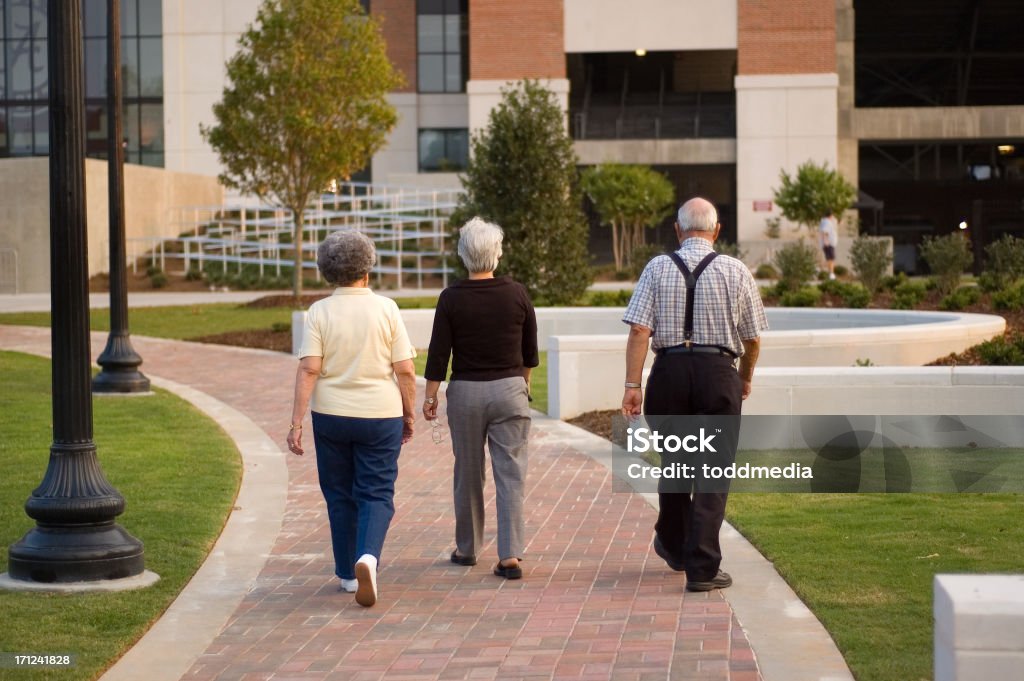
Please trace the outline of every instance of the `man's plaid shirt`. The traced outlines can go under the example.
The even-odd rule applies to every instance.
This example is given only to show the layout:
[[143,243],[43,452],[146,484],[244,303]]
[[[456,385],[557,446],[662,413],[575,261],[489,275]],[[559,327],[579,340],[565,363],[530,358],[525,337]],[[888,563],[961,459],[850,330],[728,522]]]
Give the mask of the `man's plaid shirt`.
[[[756,338],[768,327],[763,306],[755,280],[745,265],[736,258],[719,255],[706,268],[697,280],[694,305],[694,323],[692,340],[695,344],[716,345],[730,349],[739,357],[744,351],[741,341]],[[651,260],[645,268],[633,293],[623,319],[624,323],[641,325],[653,330],[652,349],[681,345],[684,341],[684,328],[686,293],[685,278],[668,255],[662,255]],[[692,272],[702,259],[713,250],[711,243],[703,238],[692,237],[685,240],[677,253]]]

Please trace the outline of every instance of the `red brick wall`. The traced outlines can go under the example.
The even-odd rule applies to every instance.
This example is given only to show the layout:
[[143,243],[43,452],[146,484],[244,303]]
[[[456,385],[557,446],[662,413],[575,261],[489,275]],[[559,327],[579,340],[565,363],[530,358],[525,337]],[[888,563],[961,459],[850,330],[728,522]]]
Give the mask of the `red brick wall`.
[[371,0],[370,11],[381,23],[383,36],[387,44],[388,56],[394,67],[403,74],[406,83],[395,92],[417,92],[417,44],[416,21],[416,4],[414,0]]
[[836,53],[835,0],[738,0],[738,74],[745,75],[812,73],[836,73]]
[[566,63],[564,49],[564,12],[562,0],[469,0],[470,41],[470,80],[510,80],[524,78],[566,78]]

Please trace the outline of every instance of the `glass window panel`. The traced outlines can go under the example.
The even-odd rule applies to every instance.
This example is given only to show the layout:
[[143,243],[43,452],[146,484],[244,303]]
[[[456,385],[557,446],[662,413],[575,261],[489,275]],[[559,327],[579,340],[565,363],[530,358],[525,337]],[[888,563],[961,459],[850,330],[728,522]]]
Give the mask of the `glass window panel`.
[[8,91],[7,95],[9,99],[27,99],[31,97],[32,80],[30,51],[32,42],[28,40],[7,40],[6,45],[6,58]]
[[444,31],[445,51],[450,53],[460,51],[461,47],[461,21],[462,17],[458,15],[447,15],[443,17],[444,21]]
[[138,5],[137,0],[121,0],[122,37],[129,36],[138,36]]
[[139,96],[139,75],[138,50],[138,40],[135,38],[126,38],[122,40],[122,53],[121,57],[122,67],[122,93],[125,98]]
[[143,152],[141,155],[141,164],[144,165],[154,167],[164,167],[164,156],[162,152]]
[[444,11],[444,0],[418,0],[417,5],[418,14],[442,14]]
[[140,141],[139,145],[142,150],[148,152],[163,152],[163,104],[142,104],[140,108]]
[[[6,77],[5,78],[6,70],[6,51],[4,42],[0,41],[0,100],[6,99],[6,89],[5,85]],[[0,120],[3,120],[2,110],[0,112]],[[0,0],[0,11],[2,11],[2,0]],[[0,17],[0,25],[3,25],[2,17]]]
[[84,41],[85,82],[86,90],[86,98],[106,98],[106,42],[105,38],[89,38]]
[[84,20],[83,25],[84,37],[104,37],[106,34],[106,5],[105,0],[84,0],[83,5]]
[[438,53],[444,51],[444,16],[419,16],[417,21],[418,31],[418,52],[421,53],[433,52]]
[[[8,141],[7,136],[7,125],[5,116],[0,113],[0,156],[4,156],[7,155],[7,145]],[[0,6],[0,10],[2,10],[2,6]],[[0,0],[1,4],[3,0]]]
[[123,133],[124,137],[127,141],[126,154],[126,161],[129,154],[138,151],[140,146],[139,125],[139,105],[135,104],[128,104],[124,106],[123,121]]
[[161,0],[139,0],[138,4],[139,24],[139,35],[161,36],[162,32]]
[[49,124],[48,107],[35,107],[33,114],[34,122],[34,146],[36,155],[45,155],[49,153]]
[[31,7],[30,0],[7,0],[5,4],[7,25],[6,26],[6,38],[26,38],[30,37],[31,25]]
[[453,130],[448,133],[446,149],[448,157],[458,169],[465,169],[468,163],[469,147],[469,139],[468,130]]
[[10,107],[8,111],[9,145],[11,155],[31,155],[33,148],[33,113],[31,107]]
[[418,60],[419,64],[418,75],[418,87],[420,92],[443,92],[444,86],[444,57],[441,55],[420,55]]
[[444,0],[444,12],[451,14],[458,14],[460,11],[460,0]]
[[38,99],[46,99],[48,96],[48,71],[47,64],[48,60],[46,40],[34,40],[32,49],[33,55],[32,65],[33,69],[33,98]]
[[33,16],[32,20],[33,26],[33,36],[37,38],[45,38],[47,34],[47,0],[32,0],[33,10]]
[[140,90],[142,96],[162,97],[163,93],[162,74],[162,38],[139,38]]
[[[5,28],[6,22],[4,18],[6,16],[4,0],[0,0],[0,39],[3,39],[5,35]],[[2,116],[0,116],[0,121],[3,121]],[[2,68],[0,68],[0,74],[2,74]],[[5,125],[5,122],[2,124]],[[0,96],[2,96],[1,92]]]
[[105,158],[107,154],[107,118],[105,105],[99,104],[88,104],[85,109],[86,141],[86,148],[88,156]]
[[462,92],[464,88],[464,84],[462,76],[461,55],[457,54],[449,54],[445,56],[445,92]]
[[419,165],[421,171],[435,170],[439,168],[443,157],[445,148],[443,131],[439,130],[421,130],[419,133]]

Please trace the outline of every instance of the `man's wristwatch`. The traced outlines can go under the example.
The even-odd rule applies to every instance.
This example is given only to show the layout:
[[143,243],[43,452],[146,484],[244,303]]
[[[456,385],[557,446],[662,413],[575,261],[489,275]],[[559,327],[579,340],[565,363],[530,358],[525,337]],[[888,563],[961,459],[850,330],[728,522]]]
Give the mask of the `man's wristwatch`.
[[428,397],[426,398],[425,399],[425,403],[431,405],[435,404],[437,401],[436,397]]

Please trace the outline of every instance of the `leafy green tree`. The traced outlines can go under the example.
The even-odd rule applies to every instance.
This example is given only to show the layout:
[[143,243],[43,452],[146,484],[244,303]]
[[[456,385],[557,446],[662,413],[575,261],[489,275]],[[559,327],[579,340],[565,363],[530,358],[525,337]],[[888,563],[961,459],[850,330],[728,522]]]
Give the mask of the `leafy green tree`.
[[476,215],[502,226],[505,233],[500,269],[525,285],[536,304],[570,304],[580,299],[591,280],[587,249],[588,226],[583,211],[576,169],[577,161],[565,124],[565,114],[552,93],[534,81],[526,80],[504,89],[502,101],[491,111],[487,127],[473,134],[471,159],[461,181],[466,191],[449,222],[455,230]]
[[781,187],[774,191],[774,200],[781,210],[784,217],[813,231],[822,217],[831,212],[837,217],[853,205],[857,192],[856,188],[835,170],[829,169],[828,164],[818,165],[811,160],[798,167],[795,177],[791,177],[784,169],[780,174]]
[[672,212],[675,200],[674,187],[663,175],[646,166],[628,165],[609,163],[587,169],[582,175],[582,188],[593,203],[603,223],[611,226],[613,234],[613,252],[616,269],[621,271],[625,265],[632,263],[632,252],[646,243],[645,228],[655,225]]
[[293,240],[294,257],[293,292],[297,297],[302,292],[304,211],[311,201],[334,179],[346,178],[366,165],[398,120],[385,95],[402,82],[387,58],[378,23],[364,13],[358,0],[264,0],[254,23],[240,36],[238,53],[227,62],[227,81],[221,101],[214,106],[215,126],[200,126],[204,137],[219,156],[225,171],[219,177],[223,184],[289,209],[294,217]]

